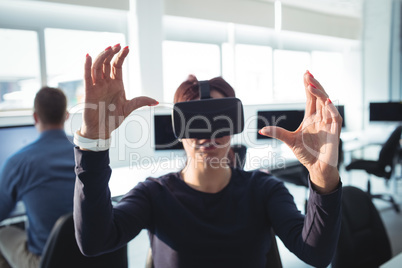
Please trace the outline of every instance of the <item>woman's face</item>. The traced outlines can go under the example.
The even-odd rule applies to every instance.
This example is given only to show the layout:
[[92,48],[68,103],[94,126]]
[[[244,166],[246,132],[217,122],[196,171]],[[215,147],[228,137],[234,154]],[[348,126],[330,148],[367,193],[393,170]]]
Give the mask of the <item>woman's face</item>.
[[[230,148],[230,144],[231,136],[225,136],[220,138],[208,139],[197,139],[191,138],[182,140],[183,146],[186,152],[188,159],[193,159],[197,161],[205,163],[209,163],[217,167],[221,165],[225,165],[227,155]],[[225,96],[218,92],[213,89],[210,94],[212,98],[224,98]]]

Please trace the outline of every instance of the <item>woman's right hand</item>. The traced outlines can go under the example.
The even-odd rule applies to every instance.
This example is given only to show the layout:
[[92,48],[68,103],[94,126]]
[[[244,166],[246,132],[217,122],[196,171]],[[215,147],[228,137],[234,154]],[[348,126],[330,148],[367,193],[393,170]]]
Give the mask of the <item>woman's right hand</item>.
[[[88,55],[86,56],[84,77],[85,87],[85,108],[83,112],[83,120],[80,131],[80,135],[86,138],[93,139],[106,139],[110,138],[111,132],[120,126],[123,121],[132,111],[143,106],[149,106],[158,105],[157,101],[151,98],[142,96],[128,100],[126,99],[122,76],[122,65],[129,52],[128,47],[121,49],[120,44],[113,47],[109,47],[99,54],[92,65],[92,58]],[[117,53],[117,55],[111,66],[111,61]]]

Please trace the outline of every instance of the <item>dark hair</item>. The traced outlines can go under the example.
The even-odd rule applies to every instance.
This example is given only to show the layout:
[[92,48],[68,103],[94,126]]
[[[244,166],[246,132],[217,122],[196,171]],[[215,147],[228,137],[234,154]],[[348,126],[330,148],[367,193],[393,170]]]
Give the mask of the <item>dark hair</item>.
[[[176,91],[174,97],[174,103],[181,102],[198,99],[200,97],[199,92],[199,87],[197,78],[193,75],[189,75],[186,81],[181,84]],[[233,88],[221,77],[215,77],[215,78],[208,80],[210,85],[210,90],[212,91],[214,90],[220,93],[226,97],[235,97],[235,93]]]
[[48,87],[42,87],[37,93],[35,97],[34,104],[34,110],[43,124],[60,124],[64,123],[67,105],[67,100],[65,95],[61,89]]

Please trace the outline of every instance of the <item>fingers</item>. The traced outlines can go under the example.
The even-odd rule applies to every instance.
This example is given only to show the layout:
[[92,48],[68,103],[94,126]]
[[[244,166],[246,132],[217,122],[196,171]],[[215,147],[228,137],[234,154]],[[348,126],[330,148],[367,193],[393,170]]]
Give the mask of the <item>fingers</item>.
[[98,55],[94,62],[92,66],[92,71],[91,69],[93,83],[98,83],[102,80],[103,76],[103,63],[106,58],[111,55],[113,51],[110,46]]
[[307,98],[308,97],[312,97],[311,94],[317,98],[321,99],[324,103],[328,97],[328,95],[325,91],[321,84],[307,71],[305,75],[304,76],[305,80],[304,82],[307,90],[308,89],[310,90],[306,91]]
[[101,52],[95,60],[92,66],[92,77],[93,83],[98,83],[102,81],[102,79],[109,79],[111,75],[110,72],[110,62],[114,55],[118,53],[120,50],[120,44],[118,44],[113,47],[110,46],[106,48],[103,52]]
[[305,118],[310,116],[314,114],[324,106],[326,101],[328,98],[328,96],[321,84],[319,83],[309,71],[306,71],[306,72],[304,76],[304,82],[306,93],[307,100]]
[[331,132],[336,133],[338,134],[338,138],[339,138],[342,126],[342,123],[343,119],[340,115],[337,109],[334,105],[329,98],[328,98],[326,102],[326,106],[328,113],[329,113],[333,123],[334,121],[335,123],[336,124],[331,124]]
[[85,88],[88,89],[93,85],[93,83],[91,73],[92,58],[87,54],[84,66],[84,78]]
[[[336,124],[332,125],[337,127],[337,132],[340,133],[339,123],[341,124],[343,119],[340,116],[338,111],[329,99],[328,95],[322,86],[314,77],[309,71],[306,71],[304,78],[304,83],[306,87],[307,103],[306,111],[305,115],[305,119],[313,115],[316,117],[316,122],[318,118],[318,121],[330,122],[336,121]],[[312,101],[309,104],[309,100],[316,100],[314,104]]]
[[113,63],[112,68],[112,78],[120,80],[122,80],[122,66],[125,59],[129,52],[129,49],[127,45],[117,56]]
[[111,48],[113,51],[113,53],[112,53],[106,57],[103,63],[103,78],[108,79],[112,78],[111,77],[111,66],[110,62],[114,56],[116,54],[120,51],[121,47],[120,44],[117,44]]
[[311,73],[308,71],[306,71],[303,78],[306,94],[306,102],[305,117],[315,113],[316,111],[316,97],[310,93],[310,88],[309,90],[310,83],[309,78],[310,76],[313,77]]
[[141,107],[146,106],[154,106],[159,104],[159,102],[152,98],[141,96],[142,97],[137,97],[130,100],[127,105],[124,112],[125,116],[127,116],[133,111]]
[[[98,55],[91,67],[86,60],[85,67],[85,74],[86,84],[88,79],[91,75],[92,79],[91,84],[98,83],[102,81],[102,79],[108,79],[116,77],[116,71],[115,64],[119,68],[120,72],[117,72],[121,80],[122,75],[121,68],[125,58],[128,53],[128,47],[125,47],[121,53],[118,56],[113,64],[113,69],[110,64],[112,59],[121,49],[120,43],[112,47],[110,46]],[[111,74],[111,69],[113,70]],[[90,70],[87,69],[90,68]]]
[[283,128],[275,126],[266,126],[259,131],[259,134],[270,137],[275,138],[289,145],[291,144],[291,134],[293,133]]

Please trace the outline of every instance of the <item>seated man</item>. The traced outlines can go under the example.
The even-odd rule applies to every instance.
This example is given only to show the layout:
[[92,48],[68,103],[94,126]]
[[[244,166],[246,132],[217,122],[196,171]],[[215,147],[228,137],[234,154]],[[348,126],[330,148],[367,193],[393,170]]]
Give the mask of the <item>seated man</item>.
[[50,232],[57,219],[62,215],[72,211],[73,207],[73,196],[75,180],[73,144],[68,140],[64,131],[64,123],[68,116],[66,95],[59,89],[44,87],[36,94],[34,102],[34,118],[36,127],[41,136],[34,142],[26,146],[9,158],[1,169],[0,178],[0,221],[8,217],[18,201],[22,201],[25,205],[28,222],[27,232],[11,225],[0,229],[0,268],[7,267],[35,267],[39,267],[40,257]]

